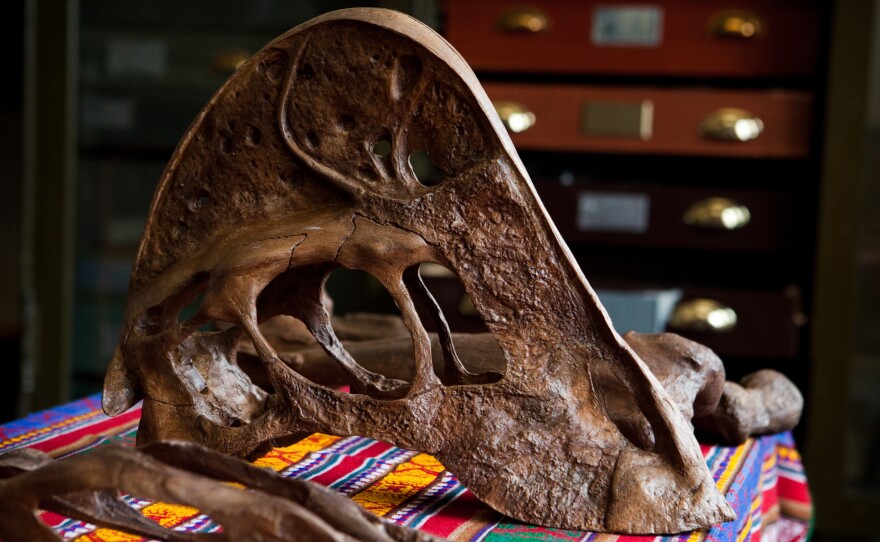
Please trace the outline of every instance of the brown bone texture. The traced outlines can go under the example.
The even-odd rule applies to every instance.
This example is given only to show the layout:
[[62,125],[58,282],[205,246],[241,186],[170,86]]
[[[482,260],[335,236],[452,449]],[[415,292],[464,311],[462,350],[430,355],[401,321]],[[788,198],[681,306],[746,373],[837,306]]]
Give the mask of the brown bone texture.
[[713,412],[701,417],[695,417],[694,424],[699,431],[719,436],[726,442],[732,444],[741,444],[751,436],[776,433],[791,429],[799,422],[803,408],[803,397],[797,387],[781,373],[770,369],[764,369],[745,376],[739,383],[725,382],[722,395],[718,406]]
[[[672,333],[647,334],[628,332],[622,337],[650,369],[686,420],[692,421],[703,437],[729,445],[740,445],[749,437],[791,430],[798,424],[803,408],[803,398],[795,385],[782,374],[771,370],[763,370],[745,377],[739,384],[725,381],[725,370],[722,361],[710,348]],[[342,341],[345,347],[365,368],[391,377],[406,380],[412,379],[412,344],[399,318],[389,315],[357,314],[333,319],[340,336],[354,340]],[[296,320],[275,318],[263,324],[261,330],[286,364],[315,382],[331,386],[347,385],[347,377],[339,365],[318,346],[312,344],[299,328],[301,324]],[[600,391],[606,413],[628,439],[647,449],[654,446],[654,436],[650,425],[635,403],[630,400],[624,384],[610,372],[596,372],[593,383]],[[453,334],[453,339],[464,366],[476,373],[502,373],[505,367],[504,354],[491,334]],[[268,381],[253,347],[246,340],[239,345],[237,360],[256,383],[268,386]],[[443,383],[455,382],[455,376],[445,364],[439,335],[431,333],[434,369]]]
[[[288,478],[190,443],[160,442],[135,450],[118,446],[107,446],[90,453],[55,462],[41,452],[29,449],[14,450],[0,456],[0,537],[7,542],[48,542],[62,540],[37,518],[37,509],[48,510],[105,527],[163,542],[261,542],[299,540],[322,541],[407,542],[438,542],[443,539],[402,526],[368,513],[352,501],[330,489],[311,482]],[[129,507],[119,496],[120,491],[143,498],[194,506],[222,525],[223,532],[204,534],[186,533],[164,528]],[[224,482],[234,482],[248,489],[234,487]]]
[[[132,274],[121,340],[105,380],[104,409],[115,415],[144,398],[139,445],[166,439],[190,440],[229,454],[245,455],[265,441],[300,431],[363,435],[434,455],[480,499],[497,510],[522,521],[565,528],[632,533],[674,533],[733,519],[733,513],[713,482],[689,426],[647,367],[611,327],[607,316],[544,209],[496,113],[469,67],[451,46],[429,28],[405,15],[388,10],[358,9],[329,13],[283,34],[243,65],[211,99],[179,144],[160,181]],[[341,266],[376,276],[395,300],[412,341],[414,372],[410,381],[384,377],[359,365],[334,333],[320,293],[329,273]],[[418,276],[419,263],[440,263],[457,274],[505,356],[505,374],[471,372],[461,362],[439,309]],[[312,382],[283,363],[257,327],[259,322],[281,313],[298,318],[347,374],[353,394],[342,393]],[[593,376],[611,372],[650,425],[655,443],[650,449],[627,438],[606,412]],[[433,370],[431,341],[415,310],[414,299],[432,309],[446,365],[456,374],[455,384],[444,384]],[[235,362],[236,345],[245,336],[253,343],[271,385],[268,391],[256,386]],[[409,165],[410,154],[424,151],[442,173],[440,183],[422,184]],[[200,330],[210,320],[232,324],[220,333]],[[191,304],[196,314],[185,320],[179,315]],[[378,150],[384,140],[390,152]]]

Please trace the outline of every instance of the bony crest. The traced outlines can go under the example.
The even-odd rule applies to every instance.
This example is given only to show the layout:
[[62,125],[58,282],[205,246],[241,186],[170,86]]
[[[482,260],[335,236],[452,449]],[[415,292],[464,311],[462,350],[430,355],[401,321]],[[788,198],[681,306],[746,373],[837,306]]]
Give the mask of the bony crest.
[[[673,533],[732,519],[732,512],[711,478],[689,426],[642,361],[613,330],[604,311],[544,209],[499,119],[471,70],[449,44],[425,25],[397,12],[355,8],[324,15],[279,37],[242,66],[210,101],[184,137],[162,176],[132,274],[123,335],[105,381],[104,407],[114,415],[143,398],[139,446],[164,439],[193,440],[225,453],[244,455],[268,440],[300,431],[363,435],[436,455],[478,498],[505,514],[524,521],[558,527],[632,533]],[[382,283],[394,299],[413,342],[413,378],[397,381],[366,370],[348,353],[334,333],[321,298],[326,276],[339,266],[366,271]],[[457,274],[507,361],[503,374],[472,374],[460,363],[442,313],[419,278],[420,263],[441,264]],[[259,330],[259,322],[279,314],[297,317],[348,375],[353,394],[318,386],[285,364]],[[603,392],[591,376],[600,373],[614,376],[653,432],[651,448],[629,441],[605,411]],[[424,302],[439,325],[444,359],[456,379],[444,385],[433,371],[431,342],[413,302]],[[245,338],[253,343],[270,385],[258,387],[236,363],[236,345]],[[409,157],[425,152],[441,174],[438,182],[422,183],[413,172]],[[209,320],[225,324],[222,331],[203,331]],[[183,308],[195,304],[194,316],[182,318]]]

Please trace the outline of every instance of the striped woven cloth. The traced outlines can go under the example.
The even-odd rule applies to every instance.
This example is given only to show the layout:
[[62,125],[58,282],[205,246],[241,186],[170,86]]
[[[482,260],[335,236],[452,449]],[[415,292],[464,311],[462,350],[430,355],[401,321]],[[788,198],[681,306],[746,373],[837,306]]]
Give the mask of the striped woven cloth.
[[[479,541],[518,540],[558,540],[615,542],[678,541],[721,541],[768,540],[785,542],[806,540],[811,523],[812,507],[801,459],[789,433],[753,439],[738,447],[702,446],[702,451],[715,480],[737,513],[737,520],[705,530],[668,537],[622,536],[563,530],[527,525],[505,517],[483,505],[432,456],[361,437],[340,437],[316,433],[290,446],[275,449],[254,463],[289,476],[316,481],[347,495],[368,510],[403,524],[456,540]],[[93,396],[0,426],[0,452],[28,446],[48,453],[58,459],[109,444],[134,445],[140,411],[137,407],[117,418],[108,418],[101,413],[99,396]],[[212,532],[221,528],[197,510],[182,506],[147,501],[127,496],[127,503],[164,526],[194,532]],[[142,539],[44,512],[40,517],[66,540],[105,542],[134,542]]]

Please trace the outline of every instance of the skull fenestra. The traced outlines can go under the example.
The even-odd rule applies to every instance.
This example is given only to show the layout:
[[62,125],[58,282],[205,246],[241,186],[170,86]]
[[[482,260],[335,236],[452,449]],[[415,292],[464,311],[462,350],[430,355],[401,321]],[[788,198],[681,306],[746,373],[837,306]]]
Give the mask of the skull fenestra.
[[[689,427],[644,363],[613,330],[604,311],[544,209],[504,129],[471,70],[451,46],[429,28],[405,15],[384,10],[356,9],[323,15],[279,37],[245,63],[212,98],[184,136],[161,178],[132,274],[122,337],[105,381],[104,409],[114,415],[144,399],[138,445],[165,439],[194,441],[228,454],[245,455],[264,441],[304,430],[367,436],[436,455],[477,497],[501,512],[524,521],[558,527],[632,533],[676,533],[732,519],[732,512],[713,482]],[[325,279],[338,266],[366,271],[380,281],[394,298],[413,341],[415,374],[410,382],[385,378],[361,368],[336,339],[320,297]],[[442,314],[421,282],[417,267],[426,261],[441,264],[457,274],[505,356],[505,373],[472,374],[458,361],[452,340],[440,341],[455,382],[442,383],[433,371],[430,340],[414,308],[414,298],[431,306],[442,336],[449,336]],[[283,364],[258,329],[259,322],[280,313],[299,318],[351,378],[352,394],[317,385]],[[591,376],[599,373],[615,378],[654,435],[651,444],[630,442],[606,413],[604,391]],[[252,341],[272,384],[268,390],[257,387],[235,363],[236,344],[245,337]],[[442,172],[441,183],[423,184],[413,173],[408,157],[424,151]],[[208,320],[232,324],[221,332],[202,329]],[[387,142],[387,153],[377,150],[377,142]]]

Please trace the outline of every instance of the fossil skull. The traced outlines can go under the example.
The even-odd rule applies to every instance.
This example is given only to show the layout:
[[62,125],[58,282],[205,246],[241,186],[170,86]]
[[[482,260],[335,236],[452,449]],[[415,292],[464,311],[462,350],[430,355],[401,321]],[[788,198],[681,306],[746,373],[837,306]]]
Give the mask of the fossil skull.
[[[335,12],[310,21],[277,38],[241,67],[207,104],[180,143],[160,181],[132,273],[122,338],[105,380],[104,409],[115,415],[144,398],[139,445],[167,438],[194,441],[228,454],[246,454],[262,442],[299,431],[363,435],[436,455],[477,497],[501,512],[524,521],[567,528],[634,533],[678,532],[732,519],[732,513],[711,478],[690,428],[642,361],[613,330],[604,311],[544,209],[492,105],[464,60],[436,33],[408,16],[386,10],[358,9]],[[333,331],[320,294],[328,274],[339,266],[366,271],[382,282],[396,302],[413,341],[414,374],[411,382],[389,379],[364,369],[347,353]],[[441,312],[420,280],[418,266],[426,261],[455,271],[505,355],[505,373],[472,374],[459,362]],[[350,377],[353,393],[348,394],[313,383],[284,364],[258,329],[259,322],[281,313],[299,318]],[[603,393],[591,376],[599,373],[615,376],[652,428],[653,446],[630,443],[605,412]],[[428,304],[440,326],[444,359],[457,377],[454,385],[444,385],[433,372],[430,339],[414,308],[414,298]],[[244,337],[252,341],[271,382],[269,393],[254,385],[235,363],[236,344]],[[410,154],[423,150],[443,173],[440,183],[422,185],[409,164]],[[200,330],[210,320],[232,324],[220,333]],[[380,141],[389,142],[390,152],[375,152]],[[196,308],[188,319],[180,315],[189,304]]]

